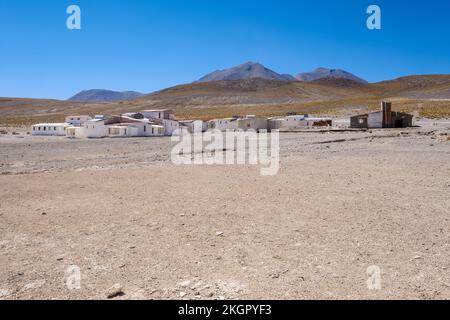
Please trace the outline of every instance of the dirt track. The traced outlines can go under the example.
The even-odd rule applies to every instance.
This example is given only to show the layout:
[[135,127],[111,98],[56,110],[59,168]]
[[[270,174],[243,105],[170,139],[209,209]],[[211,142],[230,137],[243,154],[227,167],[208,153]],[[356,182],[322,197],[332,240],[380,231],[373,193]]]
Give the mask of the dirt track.
[[[170,139],[149,139],[68,141],[62,138],[0,137],[0,299],[106,298],[108,288],[119,282],[123,288],[123,299],[269,298],[278,299],[334,299],[389,298],[450,299],[450,160],[449,127],[444,126],[438,129],[430,128],[337,134],[281,134],[281,173],[272,177],[261,177],[258,167],[223,166],[174,166],[169,162]],[[370,265],[382,268],[382,290],[368,290],[366,270]],[[82,277],[80,290],[69,290],[66,285],[66,270],[71,264],[80,267]]]

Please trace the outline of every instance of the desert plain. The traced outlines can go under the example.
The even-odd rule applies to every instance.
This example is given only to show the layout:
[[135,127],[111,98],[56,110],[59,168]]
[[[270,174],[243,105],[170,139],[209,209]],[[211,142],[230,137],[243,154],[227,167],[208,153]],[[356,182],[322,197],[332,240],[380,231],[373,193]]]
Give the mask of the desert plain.
[[[107,299],[109,295],[114,299],[450,299],[450,120],[421,120],[416,128],[359,131],[355,132],[293,132],[280,134],[280,172],[273,176],[261,176],[259,166],[175,165],[170,161],[171,138],[150,138],[71,140],[61,137],[32,137],[21,131],[0,135],[0,299]],[[76,288],[69,284],[75,269],[81,277]],[[370,286],[373,276],[370,270],[380,270],[376,288]]]

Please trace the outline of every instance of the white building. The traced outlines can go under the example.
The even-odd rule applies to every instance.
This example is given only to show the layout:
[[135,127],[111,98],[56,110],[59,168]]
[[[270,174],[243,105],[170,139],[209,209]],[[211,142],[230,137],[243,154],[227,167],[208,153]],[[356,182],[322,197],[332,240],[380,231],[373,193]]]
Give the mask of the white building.
[[333,123],[331,118],[315,118],[303,115],[291,115],[293,116],[288,116],[284,118],[275,118],[269,119],[269,130],[283,129],[288,130],[303,129],[317,127],[332,127]]
[[82,125],[86,122],[92,119],[91,117],[86,115],[81,115],[83,116],[72,116],[66,117],[65,122],[73,126],[80,126]]
[[66,128],[66,137],[74,139],[77,138],[77,139],[86,138],[86,128],[82,126],[70,126]]
[[232,130],[238,130],[239,128],[238,118],[225,118],[223,119],[215,119],[208,121],[208,130],[214,129],[217,130],[221,131]]
[[173,132],[176,131],[180,129],[180,123],[177,121],[173,120],[163,119],[162,122],[162,126],[164,127],[166,136],[171,136],[175,133]]
[[161,137],[165,135],[165,130],[164,126],[162,126],[154,124],[148,124],[147,126],[146,124],[144,135],[146,137]]
[[175,120],[175,116],[173,111],[169,109],[161,109],[159,110],[145,110],[141,112],[140,112],[145,118],[150,119],[158,119]]
[[188,133],[194,134],[198,133],[202,133],[204,130],[204,122],[201,120],[192,120],[190,121],[180,121],[180,126],[187,129]]
[[268,128],[268,118],[262,117],[251,116],[247,116],[244,118],[238,119],[238,125],[239,129],[246,131],[247,130],[253,130],[257,131],[262,130],[267,130]]
[[165,130],[163,126],[162,126],[147,122],[136,122],[132,123],[120,123],[108,126],[108,133],[109,137],[150,137],[165,136]]
[[108,126],[108,133],[109,137],[113,138],[128,137],[137,137],[139,132],[139,130],[136,126],[132,126],[127,124],[116,124],[118,125],[114,125]]
[[41,124],[37,124],[32,126],[31,130],[31,134],[35,136],[65,136],[66,134],[65,129],[70,126],[66,123],[43,123]]
[[97,119],[93,119],[88,121],[83,124],[84,132],[84,137],[87,138],[103,138],[108,136],[108,128],[105,124],[105,120]]

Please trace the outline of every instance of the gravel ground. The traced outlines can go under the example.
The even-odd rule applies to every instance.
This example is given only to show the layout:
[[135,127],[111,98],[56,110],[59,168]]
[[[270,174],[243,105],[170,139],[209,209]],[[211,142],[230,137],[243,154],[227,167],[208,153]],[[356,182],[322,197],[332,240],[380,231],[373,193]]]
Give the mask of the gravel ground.
[[[135,139],[68,140],[64,138],[0,135],[0,299],[105,299],[109,296],[118,299],[406,299],[450,299],[450,140],[450,125],[446,122],[435,124],[424,122],[423,128],[342,133],[281,133],[281,167],[278,175],[263,178],[257,166],[175,166],[170,162],[170,138]],[[367,269],[373,265],[381,270],[381,289],[369,290]],[[79,270],[81,276],[80,287],[69,286]]]

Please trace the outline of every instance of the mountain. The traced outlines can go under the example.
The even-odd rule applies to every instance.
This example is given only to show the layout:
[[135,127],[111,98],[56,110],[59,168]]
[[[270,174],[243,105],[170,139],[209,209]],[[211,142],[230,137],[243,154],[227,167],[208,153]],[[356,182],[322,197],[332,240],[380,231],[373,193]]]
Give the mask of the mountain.
[[365,84],[369,82],[356,76],[344,70],[338,69],[319,68],[311,72],[305,73],[301,73],[296,76],[297,80],[308,82],[317,80],[327,78],[346,79]]
[[426,117],[450,117],[450,75],[419,75],[399,78],[394,80],[367,84],[361,84],[351,80],[327,78],[309,82],[301,81],[284,81],[255,78],[231,81],[221,81],[185,84],[163,90],[127,101],[102,103],[14,98],[0,98],[0,124],[15,125],[63,121],[65,116],[80,114],[96,114],[115,115],[127,112],[136,112],[146,109],[170,108],[174,110],[177,116],[182,119],[208,119],[249,114],[272,116],[281,115],[292,111],[313,114],[331,114],[336,110],[340,114],[354,114],[377,109],[381,100],[393,98],[395,110],[411,112],[416,110]]
[[216,71],[205,76],[196,82],[201,82],[224,81],[241,80],[253,78],[260,78],[269,80],[290,81],[297,81],[294,77],[290,75],[279,74],[267,68],[261,64],[252,62],[248,62],[241,65],[231,68],[223,70]]
[[[273,105],[275,110],[277,105],[291,104],[318,103],[329,101],[343,101],[356,100],[358,105],[367,105],[369,101],[378,101],[395,98],[406,99],[450,99],[450,75],[435,75],[433,76],[416,76],[401,78],[394,80],[376,83],[363,83],[348,79],[326,78],[308,82],[304,81],[290,81],[270,80],[259,78],[253,78],[241,80],[235,80],[194,83],[176,86],[127,102],[131,105],[142,106],[150,106],[154,108],[164,108],[181,109],[186,113],[200,113],[200,109],[211,113],[217,108],[230,108],[230,113],[238,107],[247,108],[263,108],[268,105]],[[341,106],[345,108],[345,102]]]
[[202,82],[197,82],[178,86],[162,90],[153,94],[136,99],[131,102],[143,105],[150,105],[167,108],[174,108],[179,106],[190,107],[200,107],[234,105],[254,105],[296,103],[300,103],[324,100],[328,100],[347,99],[356,96],[372,96],[370,87],[365,86],[350,80],[340,80],[340,83],[328,81],[323,83],[319,82],[285,81],[287,80],[274,80],[259,78],[247,78],[249,79]]
[[91,102],[102,102],[121,101],[128,100],[140,97],[144,95],[144,94],[138,92],[132,91],[128,91],[120,92],[108,90],[98,89],[94,89],[90,90],[82,91],[81,92],[68,99],[68,101]]

